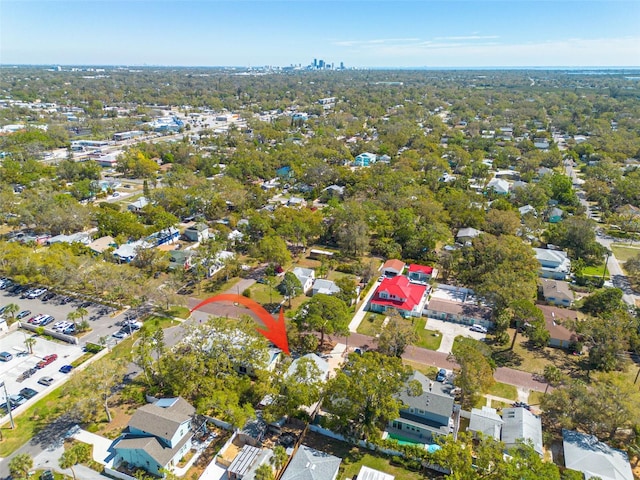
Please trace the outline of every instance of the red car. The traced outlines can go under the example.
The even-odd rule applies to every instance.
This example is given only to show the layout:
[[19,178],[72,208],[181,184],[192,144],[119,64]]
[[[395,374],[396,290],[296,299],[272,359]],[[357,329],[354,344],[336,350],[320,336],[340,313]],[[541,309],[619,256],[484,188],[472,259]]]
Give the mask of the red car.
[[36,366],[36,368],[41,369],[45,367],[56,360],[58,358],[57,354],[52,354],[44,357],[43,358]]

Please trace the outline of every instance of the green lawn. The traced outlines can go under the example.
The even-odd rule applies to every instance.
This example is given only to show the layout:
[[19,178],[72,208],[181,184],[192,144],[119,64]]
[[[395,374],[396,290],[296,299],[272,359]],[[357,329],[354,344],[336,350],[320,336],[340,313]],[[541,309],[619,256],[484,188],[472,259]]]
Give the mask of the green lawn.
[[609,279],[609,273],[608,268],[605,273],[605,268],[604,262],[602,265],[596,266],[588,266],[583,268],[582,273],[583,275],[588,276],[602,277],[604,271],[605,275],[605,279]]
[[437,367],[429,366],[425,365],[421,363],[409,360],[403,359],[403,364],[408,366],[420,372],[429,378],[435,378],[439,369]]
[[173,305],[166,313],[166,315],[171,317],[175,317],[183,319],[187,319],[189,317],[190,313],[190,312],[189,308],[183,306]]
[[442,340],[442,336],[440,332],[435,330],[425,329],[427,319],[423,317],[415,319],[414,330],[418,336],[418,340],[415,343],[416,346],[431,350],[437,350],[440,346]]
[[515,400],[517,399],[517,389],[515,386],[498,382],[496,382],[489,390],[487,393],[495,396],[508,399]]
[[251,299],[261,304],[274,303],[278,303],[283,302],[284,298],[278,291],[276,287],[272,288],[265,284],[256,283],[250,287]]
[[387,315],[373,312],[366,312],[364,318],[361,322],[357,329],[357,333],[374,337],[379,334],[382,328],[382,324]]
[[359,448],[344,442],[334,440],[312,432],[307,432],[303,441],[304,444],[316,449],[329,453],[343,459],[337,479],[340,480],[351,480],[358,474],[362,465],[382,471],[389,474],[394,475],[396,480],[424,480],[426,477],[420,473],[412,472],[390,464],[391,457]]
[[531,405],[539,406],[544,396],[544,392],[532,391],[531,391],[529,395],[527,403]]
[[634,257],[640,255],[640,248],[636,248],[627,246],[615,245],[610,246],[616,258],[620,261],[625,262]]

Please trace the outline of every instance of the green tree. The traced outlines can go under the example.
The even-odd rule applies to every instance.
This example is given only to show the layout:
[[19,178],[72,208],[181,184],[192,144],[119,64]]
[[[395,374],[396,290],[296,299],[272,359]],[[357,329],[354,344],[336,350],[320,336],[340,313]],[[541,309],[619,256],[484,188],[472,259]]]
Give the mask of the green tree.
[[59,460],[59,464],[62,469],[71,469],[74,480],[76,478],[74,469],[73,468],[75,465],[89,461],[91,457],[91,445],[85,443],[75,442],[72,447],[64,451]]
[[381,353],[390,356],[401,357],[408,346],[415,342],[419,338],[413,327],[408,321],[402,319],[398,313],[394,312],[389,317],[389,321],[380,333],[376,340],[378,346],[377,350]]
[[272,467],[267,463],[261,465],[256,469],[255,474],[255,480],[274,480],[275,478]]
[[351,355],[343,368],[329,382],[326,389],[324,407],[330,414],[329,422],[332,428],[350,438],[358,440],[377,437],[386,424],[398,416],[401,403],[396,397],[403,387],[409,373],[408,369],[402,365],[401,359],[382,355],[376,352],[366,352],[362,355]]
[[324,338],[325,334],[340,334],[344,335],[348,332],[349,312],[345,304],[339,299],[330,295],[320,294],[316,294],[311,299],[302,305],[295,315],[294,320],[302,331],[307,331],[312,330],[321,333],[320,345],[324,345]]
[[584,299],[582,310],[586,313],[599,316],[613,312],[622,309],[624,305],[622,301],[623,291],[617,288],[605,288],[592,293]]
[[530,300],[516,300],[510,304],[510,307],[515,325],[515,331],[512,343],[510,349],[514,347],[517,335],[519,329],[523,329],[526,335],[536,347],[545,347],[549,339],[543,312]]
[[30,354],[33,354],[33,347],[35,346],[36,342],[36,338],[32,336],[25,338],[24,342],[25,346],[29,351]]
[[464,337],[455,342],[451,353],[460,367],[459,371],[454,380],[456,386],[460,387],[462,391],[462,398],[461,402],[464,408],[471,408],[476,402],[478,396],[487,391],[493,385],[495,381],[493,377],[494,364],[491,356],[491,352],[487,345],[471,338]]
[[275,236],[266,236],[260,240],[256,247],[256,254],[262,261],[276,265],[285,265],[291,261],[291,255],[284,240],[282,238]]
[[281,283],[279,287],[284,296],[288,297],[289,307],[291,307],[291,303],[292,297],[296,297],[302,293],[302,285],[296,275],[291,272],[286,272]]
[[12,457],[9,463],[9,470],[13,478],[20,479],[27,479],[29,472],[33,466],[33,458],[27,453],[22,453],[16,455]]
[[288,459],[288,456],[284,447],[280,445],[276,445],[273,450],[274,455],[271,459],[272,464],[277,471],[281,470],[285,465]]
[[20,311],[20,307],[17,304],[13,303],[9,303],[4,307],[4,311],[3,314],[10,316],[11,320],[10,324],[11,323],[15,322],[15,315]]

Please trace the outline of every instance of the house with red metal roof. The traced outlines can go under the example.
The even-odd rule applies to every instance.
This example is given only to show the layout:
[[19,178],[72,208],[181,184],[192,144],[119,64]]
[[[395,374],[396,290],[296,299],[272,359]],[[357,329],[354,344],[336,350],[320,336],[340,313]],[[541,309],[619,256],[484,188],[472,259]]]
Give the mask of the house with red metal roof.
[[369,310],[374,312],[383,313],[391,309],[395,309],[404,317],[412,316],[415,317],[421,317],[430,289],[429,285],[423,285],[410,282],[408,278],[400,275],[390,278],[384,278],[369,302]]
[[433,267],[420,265],[416,264],[410,264],[408,270],[408,277],[411,282],[418,283],[427,283],[432,278],[434,270]]

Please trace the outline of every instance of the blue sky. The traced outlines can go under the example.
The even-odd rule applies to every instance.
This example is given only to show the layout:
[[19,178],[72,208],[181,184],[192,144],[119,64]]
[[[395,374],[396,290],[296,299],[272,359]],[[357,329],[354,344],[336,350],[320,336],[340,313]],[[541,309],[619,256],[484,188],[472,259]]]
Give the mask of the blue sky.
[[589,2],[575,0],[509,1],[467,1],[325,0],[321,1],[221,0],[196,1],[186,0],[80,0],[70,1],[0,0],[0,64],[19,64],[200,65],[275,65],[308,64],[315,58],[352,67],[640,66],[640,0],[604,0]]

